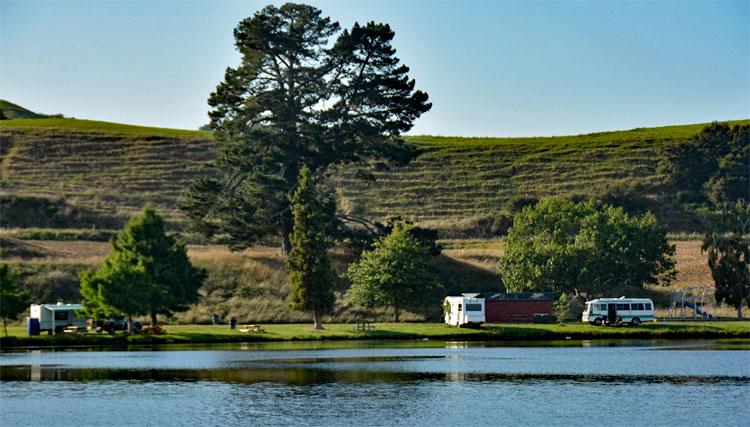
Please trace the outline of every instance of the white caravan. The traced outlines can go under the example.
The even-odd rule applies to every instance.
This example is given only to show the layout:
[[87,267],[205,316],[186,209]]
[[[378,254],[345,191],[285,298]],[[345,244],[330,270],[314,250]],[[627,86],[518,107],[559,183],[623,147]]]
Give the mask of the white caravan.
[[586,302],[585,308],[582,317],[582,321],[597,325],[608,324],[627,323],[633,325],[638,325],[643,322],[650,321],[655,321],[654,309],[654,305],[651,299],[619,297],[621,298],[606,298],[596,299]]
[[482,294],[464,294],[461,296],[450,296],[445,298],[443,306],[444,312],[444,319],[446,324],[462,327],[466,326],[477,327],[485,322],[485,302],[484,298],[478,296]]
[[54,333],[60,332],[66,327],[70,326],[83,327],[87,327],[87,317],[76,316],[76,312],[85,308],[80,304],[65,304],[59,302],[56,304],[32,304],[30,307],[30,319],[39,319],[39,327],[40,331],[50,331]]

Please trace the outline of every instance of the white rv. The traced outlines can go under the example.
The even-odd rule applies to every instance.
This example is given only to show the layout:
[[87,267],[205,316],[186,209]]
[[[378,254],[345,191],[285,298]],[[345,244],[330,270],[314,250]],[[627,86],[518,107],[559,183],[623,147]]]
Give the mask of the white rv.
[[643,322],[650,321],[655,321],[654,305],[651,299],[619,297],[621,298],[606,298],[596,299],[586,302],[585,308],[582,317],[582,321],[598,325],[607,324],[627,323],[633,325],[638,325]]
[[468,326],[479,326],[485,322],[485,301],[481,294],[464,294],[461,296],[450,296],[445,298],[443,306],[445,324],[454,325],[461,327]]
[[40,331],[49,331],[56,333],[69,326],[83,327],[87,327],[87,318],[82,316],[77,316],[76,312],[85,308],[80,304],[65,304],[59,302],[56,304],[32,304],[30,307],[30,319],[38,319]]

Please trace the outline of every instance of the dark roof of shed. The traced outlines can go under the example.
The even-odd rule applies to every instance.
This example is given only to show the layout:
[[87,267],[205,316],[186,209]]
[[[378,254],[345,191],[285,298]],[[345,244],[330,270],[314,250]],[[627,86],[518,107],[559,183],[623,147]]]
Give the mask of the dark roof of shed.
[[523,293],[500,293],[490,294],[488,293],[484,294],[486,300],[556,300],[556,295],[551,292],[539,292],[535,293],[531,292],[525,292]]

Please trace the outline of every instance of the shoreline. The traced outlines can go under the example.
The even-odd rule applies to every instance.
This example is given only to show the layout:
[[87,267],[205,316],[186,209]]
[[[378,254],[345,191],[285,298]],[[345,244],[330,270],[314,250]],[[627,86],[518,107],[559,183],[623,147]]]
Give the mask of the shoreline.
[[125,347],[133,345],[252,343],[267,342],[306,341],[438,340],[445,341],[523,341],[649,339],[691,339],[750,338],[750,321],[720,322],[670,322],[643,324],[637,327],[625,326],[596,326],[578,323],[556,324],[490,324],[478,329],[464,329],[436,323],[374,323],[374,330],[366,332],[356,331],[354,324],[327,324],[324,331],[315,331],[309,324],[275,324],[263,325],[264,332],[252,334],[231,330],[225,325],[164,325],[165,333],[156,335],[118,333],[114,334],[44,335],[29,337],[22,334],[23,328],[15,327],[11,336],[0,338],[0,350],[39,348],[61,349],[87,347]]

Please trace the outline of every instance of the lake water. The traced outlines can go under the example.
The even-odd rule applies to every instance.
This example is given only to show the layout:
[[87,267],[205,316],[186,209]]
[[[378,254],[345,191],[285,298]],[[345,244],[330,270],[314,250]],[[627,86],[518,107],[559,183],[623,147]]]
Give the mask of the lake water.
[[0,353],[0,425],[218,425],[251,424],[472,426],[477,425],[750,425],[750,340],[732,341],[663,342],[642,341],[535,343],[386,342],[252,344],[147,348],[105,351],[69,351],[32,350]]

